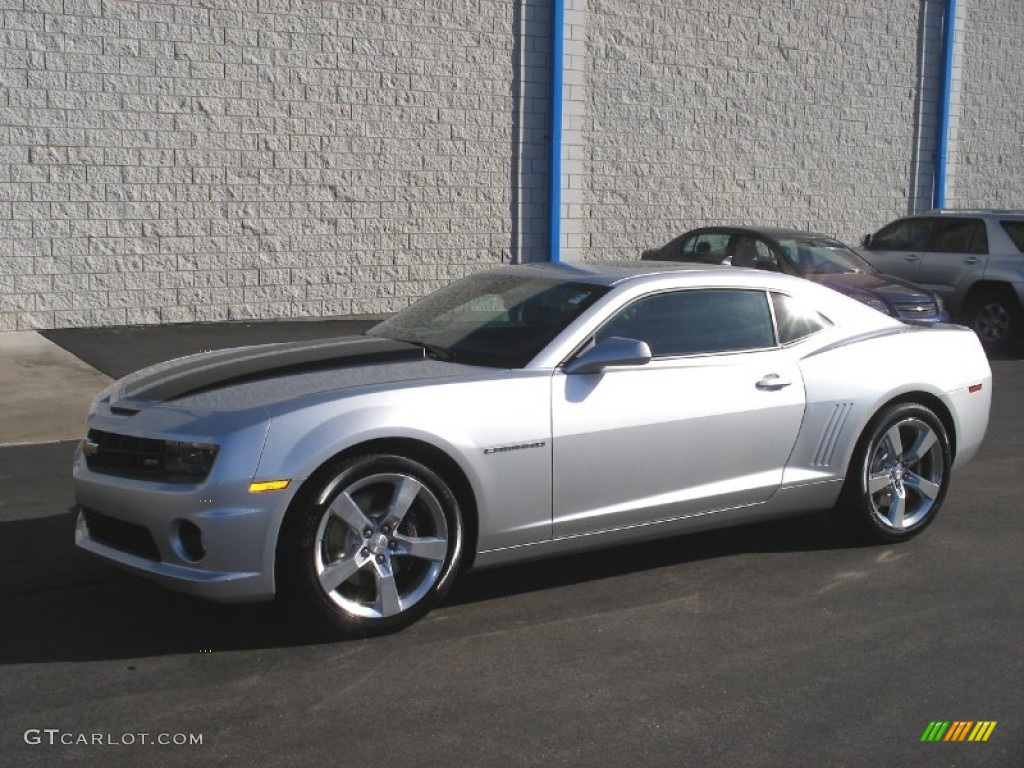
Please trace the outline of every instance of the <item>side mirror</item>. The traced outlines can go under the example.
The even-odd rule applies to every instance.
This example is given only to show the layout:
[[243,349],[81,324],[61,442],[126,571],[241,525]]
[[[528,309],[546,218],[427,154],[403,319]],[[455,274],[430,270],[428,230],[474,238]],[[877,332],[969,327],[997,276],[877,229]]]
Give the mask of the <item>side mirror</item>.
[[652,355],[649,346],[646,342],[622,337],[609,337],[600,341],[566,365],[565,372],[570,375],[599,373],[606,368],[644,365],[651,361]]
[[871,234],[867,234],[862,238],[861,245],[865,248],[871,249],[872,245],[872,239],[873,239]]

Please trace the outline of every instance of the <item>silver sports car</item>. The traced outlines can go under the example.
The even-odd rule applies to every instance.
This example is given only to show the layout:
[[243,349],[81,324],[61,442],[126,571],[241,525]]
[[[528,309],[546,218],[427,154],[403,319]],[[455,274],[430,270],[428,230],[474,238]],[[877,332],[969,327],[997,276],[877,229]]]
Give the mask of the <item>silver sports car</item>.
[[421,618],[442,598],[459,571],[837,506],[859,532],[888,543],[910,538],[935,519],[954,471],[975,456],[988,425],[991,371],[974,332],[958,326],[912,327],[820,285],[782,274],[708,266],[636,262],[630,265],[529,265],[474,274],[428,296],[359,337],[250,347],[200,354],[147,368],[112,384],[95,398],[74,466],[78,546],[169,586],[218,600],[260,600],[278,596],[341,635],[359,636],[393,631]]

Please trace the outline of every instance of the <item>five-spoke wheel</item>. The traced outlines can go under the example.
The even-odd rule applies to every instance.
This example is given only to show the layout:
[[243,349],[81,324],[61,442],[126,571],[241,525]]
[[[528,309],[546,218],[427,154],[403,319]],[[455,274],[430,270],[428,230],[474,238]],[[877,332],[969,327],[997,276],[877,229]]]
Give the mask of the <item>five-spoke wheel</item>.
[[398,630],[425,615],[444,595],[457,568],[462,550],[462,522],[456,498],[442,478],[421,463],[399,456],[373,455],[347,460],[331,471],[313,499],[301,501],[282,536],[282,577],[317,614],[341,634],[358,637]]
[[913,403],[898,403],[883,410],[873,421],[859,445],[850,468],[845,501],[848,513],[859,526],[875,538],[886,541],[897,541],[909,538],[927,526],[938,512],[944,497],[951,466],[951,451],[947,431],[939,418],[929,408]]

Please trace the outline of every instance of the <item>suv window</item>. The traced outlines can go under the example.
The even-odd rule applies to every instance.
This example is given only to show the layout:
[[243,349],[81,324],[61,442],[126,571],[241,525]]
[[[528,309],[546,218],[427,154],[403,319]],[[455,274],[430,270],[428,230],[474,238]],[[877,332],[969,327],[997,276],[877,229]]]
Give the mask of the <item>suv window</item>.
[[1001,225],[1013,241],[1018,250],[1024,253],[1024,221],[1001,221]]
[[956,253],[971,253],[984,254],[988,253],[987,236],[984,221],[977,219],[949,218],[934,219],[934,228],[928,250],[933,252]]
[[614,336],[643,340],[648,343],[655,357],[691,355],[761,349],[775,346],[775,338],[766,292],[754,290],[709,289],[681,291],[657,294],[638,299],[612,318],[596,335],[598,340]]
[[811,335],[832,325],[830,321],[812,308],[806,306],[798,300],[784,294],[772,293],[771,297],[777,325],[780,343],[785,344],[793,342]]
[[924,250],[928,241],[932,226],[932,221],[928,219],[904,219],[892,223],[878,231],[871,239],[871,248],[876,250],[897,251]]

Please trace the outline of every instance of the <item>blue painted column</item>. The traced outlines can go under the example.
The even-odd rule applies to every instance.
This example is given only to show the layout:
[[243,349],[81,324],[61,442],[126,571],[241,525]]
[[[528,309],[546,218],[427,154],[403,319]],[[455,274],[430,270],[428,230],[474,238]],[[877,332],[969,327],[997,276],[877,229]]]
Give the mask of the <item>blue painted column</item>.
[[559,262],[561,257],[560,241],[561,233],[562,121],[563,113],[563,79],[564,57],[563,53],[564,31],[564,0],[552,0],[551,41],[551,86],[550,109],[549,168],[549,262]]
[[933,194],[933,208],[940,209],[946,206],[947,174],[952,93],[953,64],[956,27],[956,0],[946,0],[946,9],[944,19],[943,52],[943,74],[940,100],[935,179]]

